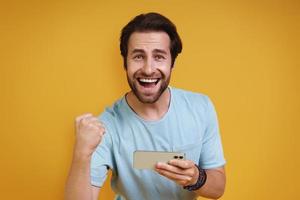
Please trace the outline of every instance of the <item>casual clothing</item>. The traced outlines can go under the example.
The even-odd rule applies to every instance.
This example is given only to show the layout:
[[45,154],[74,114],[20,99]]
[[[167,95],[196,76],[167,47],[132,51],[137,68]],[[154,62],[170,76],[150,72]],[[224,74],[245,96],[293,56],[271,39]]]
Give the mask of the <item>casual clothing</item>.
[[208,97],[204,95],[183,90],[169,87],[171,95],[169,108],[166,114],[158,121],[147,121],[138,116],[129,106],[124,97],[117,101],[112,107],[105,110],[99,118],[105,124],[106,132],[100,144],[92,155],[91,168],[91,183],[95,186],[101,187],[106,178],[108,169],[111,169],[113,173],[111,183],[112,189],[119,195],[117,199],[138,200],[156,200],[158,199],[173,200],[196,199],[195,193],[185,190],[181,186],[151,170],[139,170],[133,168],[133,154],[135,150],[156,151],[165,151],[184,152],[187,160],[192,160],[202,168],[205,169],[220,167],[225,164],[216,113],[212,103]]

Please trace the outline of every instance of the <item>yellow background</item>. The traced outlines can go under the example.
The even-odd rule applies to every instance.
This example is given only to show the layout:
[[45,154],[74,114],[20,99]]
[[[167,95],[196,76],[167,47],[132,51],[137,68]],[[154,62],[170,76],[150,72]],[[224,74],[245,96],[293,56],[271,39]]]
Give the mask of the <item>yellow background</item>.
[[[100,113],[128,90],[118,46],[120,30],[132,17],[142,12],[155,11],[166,15],[176,24],[183,41],[183,53],[178,57],[172,79],[172,86],[205,93],[211,97],[215,104],[218,113],[227,165],[227,188],[222,200],[293,199],[300,199],[299,147],[300,137],[299,119],[300,109],[300,53],[299,49],[300,21],[300,4],[298,0],[264,1],[193,1],[189,0],[82,1],[1,1],[0,8],[0,133],[0,199],[41,199],[46,200],[63,199],[64,185],[71,160],[74,137],[73,119],[84,112]],[[106,199],[112,199],[112,193],[107,180],[102,196]]]

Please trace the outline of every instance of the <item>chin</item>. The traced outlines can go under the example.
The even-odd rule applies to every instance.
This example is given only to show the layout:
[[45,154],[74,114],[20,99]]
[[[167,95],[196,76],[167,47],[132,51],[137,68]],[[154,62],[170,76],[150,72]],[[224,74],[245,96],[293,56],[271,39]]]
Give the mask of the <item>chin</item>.
[[158,100],[160,96],[149,97],[145,97],[137,94],[136,96],[141,103],[148,104],[153,104],[154,103]]

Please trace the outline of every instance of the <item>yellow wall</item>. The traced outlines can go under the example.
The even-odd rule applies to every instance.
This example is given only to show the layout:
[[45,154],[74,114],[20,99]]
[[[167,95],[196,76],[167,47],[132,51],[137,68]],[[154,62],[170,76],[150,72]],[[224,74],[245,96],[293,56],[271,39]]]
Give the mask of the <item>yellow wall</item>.
[[[173,86],[206,93],[213,99],[218,112],[227,164],[227,188],[223,200],[284,199],[300,199],[299,147],[300,137],[299,119],[300,109],[300,53],[299,49],[300,21],[300,4],[298,0],[240,1],[143,0],[119,1],[48,1],[0,1],[0,133],[0,199],[41,199],[46,200],[63,199],[63,188],[71,159],[74,136],[73,118],[84,112],[100,113],[103,109],[125,93],[128,89],[118,48],[119,30],[134,16],[142,12],[155,11],[163,13],[175,22],[183,40],[184,46],[183,52],[178,58],[172,79]],[[103,194],[108,199],[113,198],[107,182]]]

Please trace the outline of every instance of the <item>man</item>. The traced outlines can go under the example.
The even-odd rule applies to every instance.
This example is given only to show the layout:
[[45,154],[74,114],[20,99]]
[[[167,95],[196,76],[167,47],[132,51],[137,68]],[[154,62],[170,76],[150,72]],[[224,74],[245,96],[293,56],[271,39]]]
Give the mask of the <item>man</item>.
[[[165,17],[157,13],[150,13],[137,16],[123,28],[120,40],[120,48],[123,59],[128,81],[131,91],[109,108],[98,118],[88,114],[82,115],[76,118],[76,140],[72,164],[66,187],[66,200],[96,200],[101,187],[106,178],[108,169],[113,171],[111,183],[113,189],[117,195],[117,199],[140,200],[152,200],[163,199],[170,200],[195,199],[199,196],[216,199],[222,196],[225,186],[225,177],[223,152],[219,133],[217,120],[213,105],[207,96],[174,88],[168,87],[173,67],[177,56],[182,51],[182,46],[180,38],[173,23]],[[154,170],[141,170],[133,168],[133,155],[136,150],[178,152],[185,152],[186,160],[174,159],[166,163],[157,163]]]

